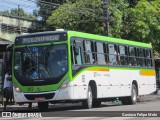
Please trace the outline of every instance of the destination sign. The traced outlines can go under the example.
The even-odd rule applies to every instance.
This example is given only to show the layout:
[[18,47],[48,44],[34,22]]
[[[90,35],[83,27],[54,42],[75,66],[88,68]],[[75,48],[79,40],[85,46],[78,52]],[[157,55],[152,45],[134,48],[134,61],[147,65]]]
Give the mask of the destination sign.
[[44,34],[32,35],[27,35],[19,37],[18,36],[15,40],[15,45],[24,45],[33,44],[44,43],[58,41],[63,41],[67,40],[67,34],[65,33],[61,33],[57,34],[46,34],[42,35]]
[[50,42],[59,40],[60,36],[61,35],[51,35],[47,36],[44,36],[36,37],[22,38],[22,44],[28,44],[33,43],[46,42]]

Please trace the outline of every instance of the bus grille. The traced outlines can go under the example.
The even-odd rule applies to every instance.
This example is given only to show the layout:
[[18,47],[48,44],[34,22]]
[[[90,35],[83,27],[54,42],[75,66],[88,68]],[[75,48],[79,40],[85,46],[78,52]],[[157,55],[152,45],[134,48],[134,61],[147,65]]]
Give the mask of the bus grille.
[[54,97],[55,93],[47,93],[49,94],[45,94],[31,95],[23,95],[27,98],[25,99],[31,100],[35,100],[36,97],[44,97],[46,99],[52,99]]

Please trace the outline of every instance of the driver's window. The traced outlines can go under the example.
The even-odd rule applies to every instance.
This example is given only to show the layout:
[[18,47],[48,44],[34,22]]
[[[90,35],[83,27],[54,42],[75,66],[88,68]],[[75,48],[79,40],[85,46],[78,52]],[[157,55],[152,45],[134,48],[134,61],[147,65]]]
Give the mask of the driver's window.
[[82,45],[82,40],[80,39],[81,40],[77,40],[79,39],[72,41],[71,45],[71,49],[72,63],[73,66],[72,67],[74,73],[75,71],[80,69],[83,63],[82,60],[82,48],[81,43]]
[[[82,65],[82,58],[81,58],[81,47],[80,46],[77,46],[76,48],[73,47],[73,55],[74,55],[74,58],[73,60],[75,65]],[[76,49],[76,50],[75,50]],[[77,52],[77,53],[76,53]]]
[[81,47],[78,43],[78,41],[74,41],[71,46],[72,60],[72,64],[75,65],[82,65],[82,58]]

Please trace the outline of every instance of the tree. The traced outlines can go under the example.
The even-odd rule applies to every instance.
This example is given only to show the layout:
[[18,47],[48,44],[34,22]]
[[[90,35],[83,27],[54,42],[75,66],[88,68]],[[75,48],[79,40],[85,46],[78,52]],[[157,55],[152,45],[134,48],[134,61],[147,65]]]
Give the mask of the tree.
[[140,0],[134,8],[128,8],[125,15],[124,26],[125,26],[123,30],[124,31],[122,37],[124,38],[131,39],[142,42],[147,42],[147,43],[151,42],[153,45],[155,50],[160,52],[159,45],[160,47],[159,37],[160,39],[160,15],[160,1],[158,0]]
[[[61,6],[54,11],[47,21],[47,22],[49,25],[53,25],[58,28],[62,28],[76,30],[91,33],[99,34],[103,34],[103,19],[104,19],[103,15],[102,4],[102,0],[77,0],[75,3],[71,2],[67,2],[67,3]],[[119,8],[117,6],[116,10],[114,7],[117,5],[118,6],[121,2],[121,4],[123,3],[124,5],[121,6],[126,6],[126,4],[120,0],[114,0],[116,1],[112,1],[110,5],[110,10],[112,11],[114,10],[110,18],[111,23],[110,36],[119,37],[121,28],[122,16],[123,15]],[[117,32],[114,31],[116,30]],[[112,32],[113,31],[115,32]]]
[[111,2],[110,3],[110,36],[115,37],[121,38],[121,34],[123,27],[123,21],[124,11],[128,8],[129,4],[129,3],[123,0],[115,0]]

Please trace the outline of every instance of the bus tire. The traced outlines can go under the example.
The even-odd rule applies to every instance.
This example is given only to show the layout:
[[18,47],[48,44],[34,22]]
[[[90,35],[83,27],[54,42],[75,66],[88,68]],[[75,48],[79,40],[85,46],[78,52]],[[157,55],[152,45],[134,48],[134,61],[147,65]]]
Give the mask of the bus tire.
[[89,85],[88,89],[87,98],[88,99],[82,102],[83,107],[87,109],[91,109],[92,108],[93,96],[91,87]]
[[137,93],[137,88],[133,83],[132,85],[132,93],[129,99],[129,103],[132,104],[136,104],[137,103],[137,99],[138,93],[137,95],[138,91]]
[[131,96],[123,98],[122,100],[122,104],[125,105],[132,105],[137,103],[137,96],[138,96],[137,92],[137,88],[133,83],[132,85]]
[[45,111],[48,110],[48,102],[38,102],[38,106],[39,110]]

